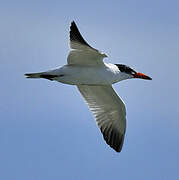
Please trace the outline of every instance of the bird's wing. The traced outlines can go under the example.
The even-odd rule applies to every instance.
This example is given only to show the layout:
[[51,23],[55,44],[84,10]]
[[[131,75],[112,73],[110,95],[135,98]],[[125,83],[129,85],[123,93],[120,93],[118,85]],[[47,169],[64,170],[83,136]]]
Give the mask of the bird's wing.
[[95,117],[97,124],[99,127],[107,144],[111,146],[112,148],[118,152],[120,152],[122,148],[125,133],[126,127],[126,111],[125,106],[123,102],[116,93],[113,89],[112,86],[106,85],[108,86],[96,86],[81,85],[77,86],[80,92],[84,98],[90,109],[93,113]]
[[100,52],[96,49],[92,47],[84,40],[77,27],[74,21],[71,23],[70,30],[70,46],[72,50],[70,52],[67,59],[68,64],[88,65],[92,65],[103,64],[103,61],[102,61],[104,57],[106,57],[108,56]]

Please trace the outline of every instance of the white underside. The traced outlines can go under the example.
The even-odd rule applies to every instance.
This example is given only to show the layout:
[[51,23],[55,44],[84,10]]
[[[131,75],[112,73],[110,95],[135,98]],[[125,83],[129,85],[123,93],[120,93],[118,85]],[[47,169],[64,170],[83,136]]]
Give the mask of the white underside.
[[103,63],[105,64],[100,66],[99,66],[75,65],[66,65],[60,68],[55,70],[50,71],[46,72],[53,75],[57,75],[59,76],[53,79],[55,80],[62,83],[74,85],[111,85],[122,80],[130,78],[126,73],[124,73],[120,72],[116,66],[112,64]]
[[101,131],[106,142],[113,148],[118,152],[120,152],[122,148],[126,126],[126,113],[125,106],[122,100],[118,96],[113,89],[111,85],[122,80],[128,79],[132,78],[132,75],[125,73],[121,72],[116,65],[112,64],[104,63],[102,59],[108,56],[91,47],[86,44],[80,34],[74,22],[73,22],[71,26],[70,37],[72,39],[70,42],[70,46],[72,49],[69,53],[67,60],[67,65],[64,66],[57,69],[39,73],[25,74],[29,78],[45,78],[51,80],[55,80],[62,83],[74,85],[77,85],[78,89],[84,98],[90,109],[93,113],[95,117],[97,123]]

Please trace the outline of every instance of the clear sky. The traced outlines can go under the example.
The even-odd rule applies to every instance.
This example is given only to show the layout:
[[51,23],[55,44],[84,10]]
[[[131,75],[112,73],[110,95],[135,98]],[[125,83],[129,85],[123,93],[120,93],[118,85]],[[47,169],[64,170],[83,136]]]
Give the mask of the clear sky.
[[[153,0],[147,1],[143,0],[93,1],[82,1],[56,0],[52,1],[38,0],[25,1],[21,0],[12,1],[8,0],[2,0],[0,7],[0,71],[1,75],[0,100],[0,180],[57,180],[61,179],[70,180],[78,179],[91,180],[108,179],[137,180],[141,179],[150,180],[179,180],[179,109],[179,82],[178,78],[179,54],[179,0]],[[23,74],[29,72],[35,72],[47,70],[66,64],[66,58],[69,50],[68,39],[69,26],[72,19],[76,22],[85,39],[94,47],[108,54],[109,58],[104,61],[108,62],[125,64],[152,77],[153,81],[135,80],[127,80],[117,84],[113,87],[125,102],[127,109],[127,130],[122,153],[117,153],[105,143],[91,113],[75,87],[45,80],[33,80],[25,79]]]

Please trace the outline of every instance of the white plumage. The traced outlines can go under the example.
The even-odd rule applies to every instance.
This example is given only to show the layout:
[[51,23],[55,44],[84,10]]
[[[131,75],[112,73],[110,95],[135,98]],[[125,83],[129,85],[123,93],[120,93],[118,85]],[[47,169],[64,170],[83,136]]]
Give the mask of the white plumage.
[[72,21],[70,29],[70,44],[71,50],[67,58],[67,65],[60,68],[44,72],[38,73],[24,74],[29,78],[43,78],[51,80],[55,80],[66,84],[77,85],[77,87],[93,114],[106,142],[115,150],[119,153],[121,151],[124,139],[126,128],[126,111],[125,106],[123,102],[116,93],[112,87],[112,84],[120,81],[126,79],[134,78],[151,79],[151,78],[141,73],[138,73],[129,67],[124,65],[118,64],[103,63],[103,58],[107,57],[107,55],[90,46],[83,38],[80,33],[74,21],[73,23]]

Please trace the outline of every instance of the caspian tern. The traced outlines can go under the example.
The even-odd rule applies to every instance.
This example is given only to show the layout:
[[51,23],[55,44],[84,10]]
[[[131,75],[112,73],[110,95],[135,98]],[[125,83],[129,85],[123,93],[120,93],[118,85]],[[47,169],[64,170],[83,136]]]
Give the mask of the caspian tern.
[[149,80],[151,80],[151,78],[143,73],[137,72],[128,66],[121,64],[112,64],[103,62],[103,58],[107,57],[107,55],[90,46],[84,39],[80,33],[74,21],[70,25],[70,44],[71,50],[68,55],[67,60],[67,65],[62,66],[62,67],[44,72],[36,73],[24,74],[28,78],[44,78],[50,80],[54,80],[63,83],[72,85],[76,85],[78,89],[94,115],[96,122],[100,129],[107,144],[111,146],[116,152],[120,152],[122,148],[126,129],[126,111],[124,102],[120,98],[116,93],[112,87],[112,84],[116,83],[122,80],[134,78],[139,78]]

